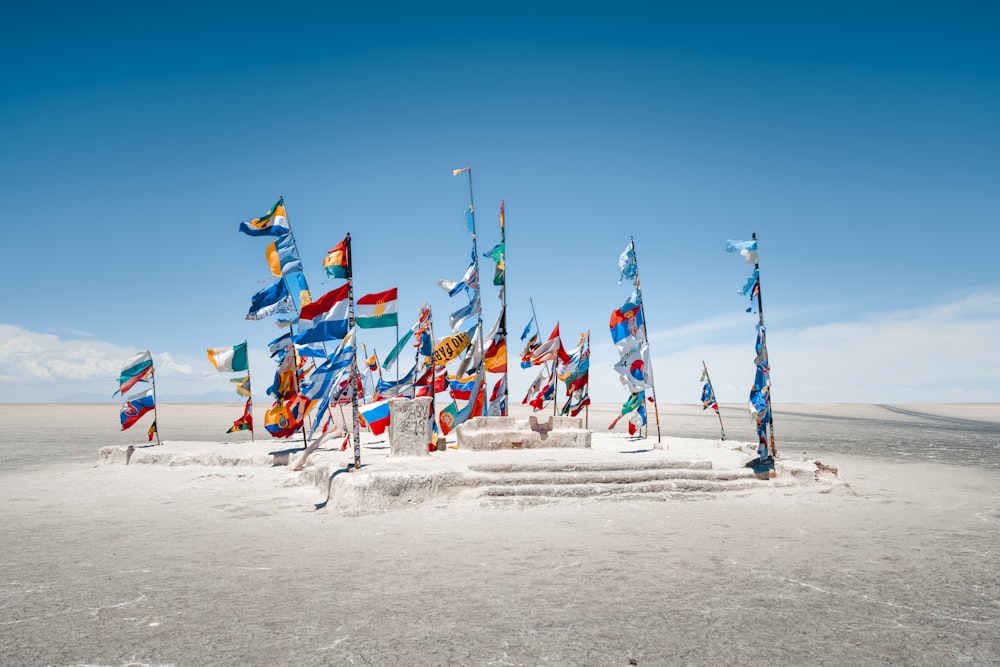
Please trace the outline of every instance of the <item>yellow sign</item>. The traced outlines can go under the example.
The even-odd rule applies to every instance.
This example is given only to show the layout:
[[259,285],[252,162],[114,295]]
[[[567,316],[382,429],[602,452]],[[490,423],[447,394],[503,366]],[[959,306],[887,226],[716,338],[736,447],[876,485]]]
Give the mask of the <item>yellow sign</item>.
[[461,352],[470,346],[471,342],[467,333],[464,332],[445,338],[434,347],[433,354],[436,365],[443,365],[457,358]]

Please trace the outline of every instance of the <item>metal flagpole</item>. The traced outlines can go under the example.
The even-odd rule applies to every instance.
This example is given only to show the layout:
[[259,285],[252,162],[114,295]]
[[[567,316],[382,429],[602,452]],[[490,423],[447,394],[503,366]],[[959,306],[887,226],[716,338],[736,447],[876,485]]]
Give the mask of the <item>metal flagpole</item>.
[[[769,453],[772,458],[777,458],[778,455],[775,442],[773,422],[773,406],[771,398],[771,391],[770,370],[768,370],[768,384],[766,397],[768,410],[768,421],[770,444],[770,451]],[[763,313],[759,269],[759,264],[756,260],[754,265],[757,276],[757,301],[762,349],[766,350],[766,332]],[[751,237],[752,241],[757,241],[756,233],[754,232]]]
[[[470,205],[469,209],[472,227],[471,231],[473,244],[473,256],[475,271],[477,279],[476,299],[480,301],[480,306],[477,318],[480,333],[479,340],[480,368],[483,368],[484,358],[483,340],[484,334],[483,327],[481,300],[481,280],[478,256],[478,249],[477,242],[473,193],[471,164],[467,163],[466,169],[468,177],[470,200]],[[482,416],[488,415],[488,407],[487,402],[484,398]],[[482,373],[484,377],[482,391],[486,390],[488,384],[486,380],[485,373]]]
[[[506,311],[507,306],[506,301],[507,271],[505,234],[505,203],[502,199],[500,207],[499,216],[501,236],[501,243],[503,246],[503,260],[504,264],[503,281],[501,288],[502,313],[500,335],[504,345],[505,350],[509,353],[508,347],[507,334]],[[503,378],[503,392],[501,416],[507,416],[509,403],[508,402],[509,395],[508,388],[508,361],[505,359]]]
[[[357,389],[357,364],[356,345],[352,345],[352,353],[351,370],[349,376],[349,391],[351,395],[354,449],[354,464],[351,472],[355,472],[361,468],[361,452],[359,415]],[[351,236],[348,232],[346,236],[347,276],[349,288],[349,330],[355,326],[355,313],[353,291],[353,273]]]
[[721,436],[721,440],[725,441],[726,439],[723,422],[721,416],[721,412],[718,406],[718,402],[715,393],[714,386],[711,381],[707,366],[703,360],[703,368],[705,377],[711,389],[711,394],[710,399],[714,402],[716,412],[720,423]]
[[[649,338],[646,323],[646,319],[639,275],[637,256],[635,250],[634,237],[629,237],[636,268],[635,284],[639,297],[639,307],[641,310],[643,322],[643,337],[647,346],[649,345]],[[661,441],[660,427],[658,409],[658,402],[656,401],[655,386],[652,363],[652,355],[650,351],[649,358],[649,368],[650,384],[654,407],[654,413],[656,421],[658,445]]]
[[[255,438],[253,425],[252,408],[252,391],[251,384],[252,386],[249,358],[249,352],[247,355],[247,377],[248,403],[246,404],[249,408],[250,420],[250,429],[252,443],[255,442]],[[243,345],[247,345],[247,341],[245,340]]]

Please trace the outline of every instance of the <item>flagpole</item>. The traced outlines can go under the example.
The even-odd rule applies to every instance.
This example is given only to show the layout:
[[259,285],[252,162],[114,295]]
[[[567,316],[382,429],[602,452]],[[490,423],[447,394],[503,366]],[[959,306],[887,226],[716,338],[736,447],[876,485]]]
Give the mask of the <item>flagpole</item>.
[[[501,294],[502,310],[500,335],[505,349],[505,357],[508,350],[506,315],[507,304],[506,299],[507,273],[506,247],[505,236],[505,214],[504,207],[505,203],[502,199],[500,207],[500,219],[501,242],[504,248],[503,255],[504,266],[503,279],[503,283],[501,286]],[[503,400],[501,414],[500,416],[507,416],[509,403],[508,378],[508,361],[505,359],[503,378]]]
[[[252,408],[252,387],[249,357],[249,353],[247,353],[247,384],[250,419],[250,424],[251,440],[253,444],[255,442],[255,438],[253,425]],[[245,338],[244,344],[246,347],[247,341]]]
[[[472,226],[473,256],[475,271],[477,278],[477,288],[475,291],[475,298],[481,302],[477,319],[480,334],[479,338],[480,368],[483,368],[484,360],[483,338],[485,333],[482,328],[483,323],[482,316],[481,297],[480,297],[482,281],[479,268],[477,238],[476,234],[475,211],[473,195],[472,176],[471,163],[467,163],[467,170],[468,177],[470,200],[470,214]],[[488,415],[488,401],[484,400],[482,417]],[[487,389],[488,383],[484,373],[484,377],[482,391]]]
[[[151,379],[153,398],[154,423],[155,428],[154,432],[156,436],[157,444],[158,445],[162,444],[159,436],[158,423],[157,404],[155,382],[155,367],[151,375]],[[153,359],[148,349],[146,352],[150,355],[150,359]],[[152,361],[151,366],[152,368]]]
[[[773,420],[773,404],[771,398],[771,389],[770,370],[768,370],[768,385],[766,397],[768,409],[768,414],[770,445],[770,456],[776,459],[778,455],[775,442]],[[759,269],[758,255],[756,254],[754,268],[757,275],[757,303],[762,344],[766,351],[766,332],[763,313]],[[752,241],[757,241],[756,233],[754,232],[751,237]]]
[[711,380],[707,367],[703,359],[703,369],[705,377],[711,389],[711,400],[715,403],[715,408],[720,424],[721,436],[721,440],[725,441],[726,439],[723,422],[721,416],[721,412],[718,406],[718,402],[715,393],[714,385]]
[[436,451],[437,445],[437,437],[434,435],[436,430],[436,361],[433,354],[433,350],[436,339],[434,333],[432,312],[428,303],[428,325],[431,341],[432,353],[430,357],[431,371],[431,381],[429,390],[429,394],[431,399],[430,410],[431,428],[432,438],[434,438],[434,448]]
[[[361,466],[360,428],[357,391],[357,364],[356,345],[351,345],[352,352],[351,371],[349,375],[349,391],[351,396],[354,449],[354,465],[351,471],[356,472]],[[349,287],[349,330],[355,326],[355,314],[353,290],[353,271],[351,235],[347,232],[346,239],[347,279]],[[398,320],[397,322],[397,339],[398,337]]]
[[[644,300],[642,297],[642,293],[638,267],[638,263],[635,248],[634,238],[630,236],[630,242],[636,268],[635,284],[639,297],[639,308],[641,309],[642,317],[643,337],[648,347],[649,339],[644,308]],[[650,384],[654,407],[654,413],[656,421],[658,444],[661,443],[661,438],[658,408],[655,391],[655,383],[652,364],[652,355],[650,351],[649,358],[649,368]]]
[[[588,399],[588,403],[585,407],[585,428],[589,430],[589,366],[588,369],[588,375],[586,389],[584,393],[586,398]],[[589,329],[586,334],[586,341],[588,356],[589,360],[590,342],[590,335],[591,333]]]

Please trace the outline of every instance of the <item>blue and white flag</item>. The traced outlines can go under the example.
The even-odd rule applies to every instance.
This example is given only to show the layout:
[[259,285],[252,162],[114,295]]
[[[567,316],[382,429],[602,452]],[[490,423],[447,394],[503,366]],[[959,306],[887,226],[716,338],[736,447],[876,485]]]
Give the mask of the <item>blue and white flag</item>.
[[727,240],[725,249],[727,253],[734,253],[738,252],[743,256],[746,263],[753,264],[757,264],[757,239],[750,241],[741,241]]
[[295,312],[295,307],[284,280],[280,279],[253,295],[250,308],[246,316],[246,320],[260,320],[277,313],[284,313]]
[[620,275],[619,284],[623,279],[628,280],[634,284],[637,276],[637,264],[633,245],[631,242],[621,254],[618,262]]
[[472,317],[480,314],[481,310],[481,304],[479,299],[475,298],[466,306],[452,313],[449,320],[453,332],[457,333],[463,324]]

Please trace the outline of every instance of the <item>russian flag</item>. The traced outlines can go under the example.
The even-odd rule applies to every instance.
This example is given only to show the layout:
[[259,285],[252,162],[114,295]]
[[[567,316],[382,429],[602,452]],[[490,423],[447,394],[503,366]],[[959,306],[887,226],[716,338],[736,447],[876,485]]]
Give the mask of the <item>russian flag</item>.
[[348,334],[349,314],[349,295],[350,283],[346,283],[342,286],[328,292],[314,302],[302,306],[299,316],[300,325],[303,329],[292,338],[295,344],[312,343],[343,338]]
[[372,403],[359,407],[359,412],[371,429],[373,434],[377,436],[382,434],[390,424],[390,406],[387,400]]

